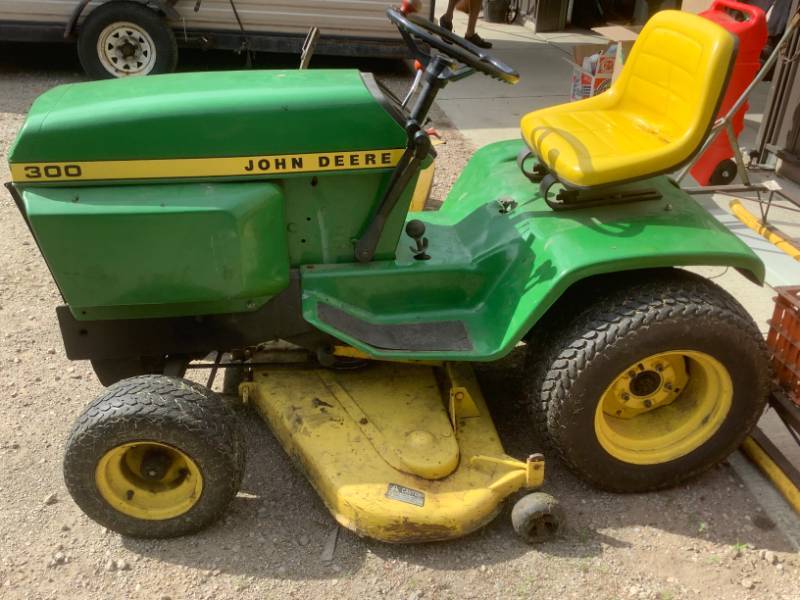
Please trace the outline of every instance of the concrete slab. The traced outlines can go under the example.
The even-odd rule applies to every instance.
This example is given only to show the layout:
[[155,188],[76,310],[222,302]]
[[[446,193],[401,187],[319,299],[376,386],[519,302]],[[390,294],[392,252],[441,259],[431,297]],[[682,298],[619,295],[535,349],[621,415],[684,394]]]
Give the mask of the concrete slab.
[[737,451],[728,458],[728,462],[764,510],[770,517],[795,550],[800,552],[800,521],[785,500],[769,481],[765,479],[757,469],[740,451]]
[[[586,32],[560,32],[552,34],[537,34],[519,25],[492,24],[479,21],[477,32],[495,45],[492,51],[496,56],[519,71],[521,76],[520,82],[513,86],[485,77],[476,76],[448,85],[437,98],[437,102],[456,126],[474,143],[479,146],[506,139],[519,137],[519,120],[526,112],[567,101],[572,69],[570,65],[572,45],[578,43],[597,43],[602,37]],[[464,33],[467,16],[457,11],[454,17],[454,31]],[[444,2],[437,9],[437,19],[444,11]]]

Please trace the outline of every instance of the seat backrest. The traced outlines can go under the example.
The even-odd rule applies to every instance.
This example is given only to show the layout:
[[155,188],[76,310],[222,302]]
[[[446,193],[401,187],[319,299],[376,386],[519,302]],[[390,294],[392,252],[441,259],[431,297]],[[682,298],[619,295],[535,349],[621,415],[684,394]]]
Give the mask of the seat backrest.
[[738,39],[716,23],[702,17],[682,11],[666,10],[657,13],[645,24],[625,62],[621,74],[608,93],[616,96],[616,108],[633,114],[642,126],[652,131],[666,142],[679,142],[682,146],[694,149],[700,145],[716,115],[736,53]]

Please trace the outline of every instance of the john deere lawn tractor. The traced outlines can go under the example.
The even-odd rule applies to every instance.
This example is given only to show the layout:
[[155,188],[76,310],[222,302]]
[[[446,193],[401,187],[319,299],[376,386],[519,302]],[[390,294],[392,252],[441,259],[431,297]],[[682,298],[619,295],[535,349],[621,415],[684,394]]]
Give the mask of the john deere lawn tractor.
[[[114,530],[132,536],[173,536],[195,531],[219,517],[240,488],[246,449],[228,406],[211,389],[182,378],[189,367],[225,368],[239,398],[257,409],[340,523],[362,535],[393,542],[449,539],[477,529],[497,515],[505,498],[543,484],[544,460],[535,450],[552,449],[571,470],[598,487],[621,492],[656,490],[686,480],[720,462],[741,442],[762,411],[768,382],[767,360],[759,331],[742,306],[715,284],[679,267],[702,265],[731,266],[759,285],[765,268],[751,251],[673,183],[667,174],[691,158],[710,129],[736,48],[735,39],[718,25],[690,14],[664,10],[647,23],[611,90],[591,99],[532,112],[522,119],[520,138],[489,145],[476,152],[438,211],[408,213],[420,173],[436,156],[425,127],[428,111],[443,86],[480,72],[512,85],[518,73],[489,54],[407,9],[387,11],[423,68],[407,98],[399,101],[370,75],[348,70],[218,72],[159,76],[58,86],[36,100],[9,156],[13,181],[8,186],[64,297],[57,314],[68,358],[90,361],[107,390],[78,419],[66,445],[64,476],[72,497],[91,518]],[[470,365],[496,361],[514,352],[523,357],[519,377],[533,422],[529,456],[506,455]],[[529,542],[556,532],[562,515],[553,497],[538,493],[521,496],[512,510],[513,526]]]

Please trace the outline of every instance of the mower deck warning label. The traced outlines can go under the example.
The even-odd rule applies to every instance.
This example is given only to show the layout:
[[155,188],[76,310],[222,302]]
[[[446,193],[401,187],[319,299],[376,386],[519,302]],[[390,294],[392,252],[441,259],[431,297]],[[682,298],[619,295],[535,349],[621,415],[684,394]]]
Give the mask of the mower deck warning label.
[[387,490],[386,497],[391,499],[396,500],[421,507],[423,507],[425,502],[425,493],[393,483],[390,483]]

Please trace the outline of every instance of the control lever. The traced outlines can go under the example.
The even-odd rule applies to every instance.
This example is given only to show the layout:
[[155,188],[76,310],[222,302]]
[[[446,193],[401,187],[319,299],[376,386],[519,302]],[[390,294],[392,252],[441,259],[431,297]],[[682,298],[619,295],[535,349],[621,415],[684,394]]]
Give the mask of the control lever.
[[432,147],[430,139],[414,120],[410,120],[407,124],[407,132],[410,142],[392,174],[391,179],[377,210],[371,219],[361,237],[357,240],[355,248],[355,259],[359,262],[364,263],[372,261],[379,240],[389,216],[399,200],[408,183],[419,171],[420,166],[425,157],[429,155],[435,157],[435,152]]
[[409,247],[414,256],[415,260],[428,260],[432,257],[426,253],[428,246],[428,239],[424,237],[426,228],[424,223],[419,220],[415,219],[408,222],[405,229],[406,234],[414,240],[416,244],[416,248],[412,246]]

